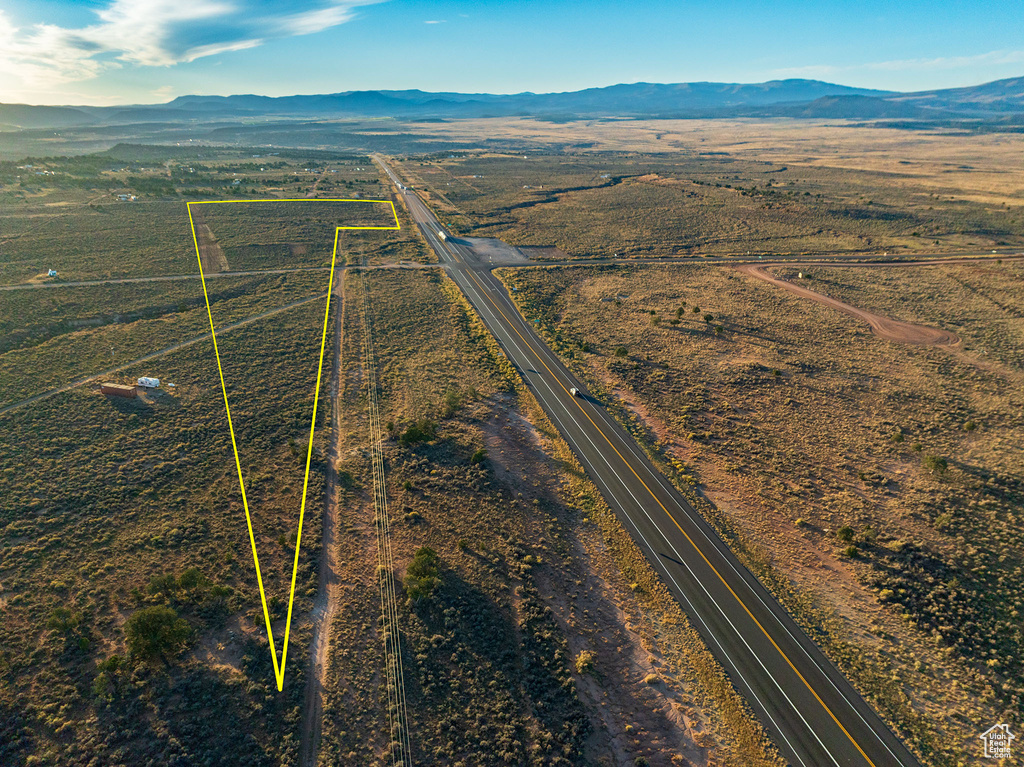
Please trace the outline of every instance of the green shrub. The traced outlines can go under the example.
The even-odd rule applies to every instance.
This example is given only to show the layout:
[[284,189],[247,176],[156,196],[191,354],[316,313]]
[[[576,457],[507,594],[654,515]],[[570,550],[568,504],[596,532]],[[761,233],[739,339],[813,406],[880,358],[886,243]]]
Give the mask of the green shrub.
[[487,454],[487,450],[482,448],[474,452],[471,458],[471,464],[477,464],[482,463],[486,458]]
[[177,580],[173,574],[165,574],[153,578],[147,586],[147,592],[151,595],[158,595],[169,596],[173,595],[177,588],[178,584]]
[[76,632],[80,626],[82,618],[81,614],[64,607],[58,607],[51,614],[47,622],[47,628],[67,637]]
[[444,395],[439,412],[441,418],[449,418],[455,414],[461,407],[465,399],[465,397],[459,389],[453,387],[448,389]]
[[185,590],[189,590],[201,588],[206,586],[210,583],[209,579],[205,577],[199,569],[194,567],[186,570],[178,577],[178,587]]
[[125,636],[129,655],[135,660],[150,661],[160,658],[166,662],[168,657],[178,653],[183,649],[193,631],[187,621],[178,617],[176,612],[170,607],[161,605],[144,608],[131,615],[125,623]]
[[588,650],[583,650],[576,656],[574,664],[577,672],[582,675],[592,670],[594,664],[595,654]]
[[119,672],[122,666],[122,658],[116,654],[97,664],[98,674],[94,680],[92,687],[94,696],[110,700],[119,687],[120,676]]
[[421,547],[415,554],[407,569],[404,584],[409,599],[414,603],[422,600],[429,599],[440,582],[439,559],[437,553],[429,547]]
[[628,353],[626,347],[622,346],[618,346],[614,353],[616,357],[622,358],[626,357]]
[[930,471],[937,475],[944,475],[948,468],[948,463],[946,459],[940,456],[930,455],[926,455],[923,459],[924,466]]
[[407,446],[432,439],[436,436],[437,428],[437,424],[429,419],[421,418],[415,423],[409,426],[402,434],[399,438],[400,445]]
[[849,525],[844,525],[837,530],[837,536],[841,541],[848,542],[852,542],[854,535],[854,531]]

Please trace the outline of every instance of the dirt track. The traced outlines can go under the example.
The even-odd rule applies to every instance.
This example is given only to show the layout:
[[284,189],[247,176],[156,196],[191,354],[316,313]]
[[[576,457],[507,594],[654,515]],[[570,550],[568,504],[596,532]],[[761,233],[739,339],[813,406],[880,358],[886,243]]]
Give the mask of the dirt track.
[[960,338],[953,332],[933,327],[909,323],[889,318],[854,306],[769,274],[765,269],[771,265],[745,264],[736,267],[738,271],[766,281],[792,293],[838,310],[868,323],[875,335],[888,340],[902,343],[939,346],[954,348],[960,344]]
[[300,767],[315,767],[321,737],[324,682],[327,666],[331,625],[338,607],[340,586],[338,577],[337,544],[338,527],[337,470],[342,436],[339,411],[342,331],[345,319],[343,279],[335,287],[335,299],[338,303],[330,393],[331,397],[332,429],[327,455],[327,468],[319,579],[317,594],[310,617],[313,623],[313,635],[311,651],[312,672],[308,678],[300,739]]
[[201,263],[204,274],[210,274],[229,271],[229,267],[226,256],[217,239],[210,228],[206,223],[201,210],[198,205],[192,213],[198,248],[201,255]]
[[[0,407],[0,414],[8,412],[87,384],[98,382],[103,379],[137,365],[166,355],[211,338],[211,333],[205,333],[187,340],[169,346],[109,369],[73,381],[60,387]],[[244,319],[222,327],[216,332],[224,333],[313,301],[325,298],[326,294],[323,294],[302,299]]]

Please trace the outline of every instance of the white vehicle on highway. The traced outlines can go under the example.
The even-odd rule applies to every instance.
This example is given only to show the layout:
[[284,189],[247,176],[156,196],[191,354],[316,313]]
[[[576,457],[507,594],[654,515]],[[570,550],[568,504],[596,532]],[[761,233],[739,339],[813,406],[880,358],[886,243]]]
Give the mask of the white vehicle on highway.
[[570,393],[573,397],[577,397],[581,395],[580,391],[575,387],[570,387],[569,391]]

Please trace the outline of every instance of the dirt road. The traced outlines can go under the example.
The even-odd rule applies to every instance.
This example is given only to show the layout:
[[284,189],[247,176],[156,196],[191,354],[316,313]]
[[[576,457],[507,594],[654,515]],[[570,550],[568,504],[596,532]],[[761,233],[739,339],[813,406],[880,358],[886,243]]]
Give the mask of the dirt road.
[[345,318],[344,281],[340,280],[335,289],[335,299],[338,303],[337,318],[335,329],[331,388],[332,431],[327,453],[327,467],[321,553],[317,594],[310,617],[313,623],[313,635],[311,651],[312,672],[307,683],[300,740],[300,756],[299,763],[301,767],[315,767],[321,739],[323,694],[329,649],[330,628],[337,609],[340,595],[337,555],[337,539],[339,522],[337,462],[340,456],[341,433],[339,411],[342,335]]
[[[99,380],[123,371],[131,367],[174,352],[210,338],[211,333],[206,333],[150,353],[126,363],[73,381],[65,385],[8,405],[0,407],[0,414],[15,410],[33,403]],[[313,301],[323,299],[326,294],[322,294],[303,299],[247,318],[218,329],[218,332],[224,333]]]
[[865,322],[870,326],[874,334],[885,339],[902,343],[954,347],[960,344],[960,337],[950,331],[923,325],[918,325],[890,318],[859,308],[786,280],[772,276],[766,270],[769,265],[746,264],[737,266],[737,271],[763,280],[792,293],[838,310]]
[[229,271],[228,261],[222,247],[210,228],[205,222],[201,207],[197,205],[194,211],[190,209],[197,238],[197,243],[201,258],[202,269],[204,274],[211,274]]

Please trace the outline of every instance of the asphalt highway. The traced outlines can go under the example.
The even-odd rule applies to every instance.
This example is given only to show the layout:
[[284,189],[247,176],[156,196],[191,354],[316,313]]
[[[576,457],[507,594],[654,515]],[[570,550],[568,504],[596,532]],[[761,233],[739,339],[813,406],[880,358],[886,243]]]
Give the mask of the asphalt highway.
[[[380,158],[376,158],[396,186],[416,224],[446,270],[466,296],[621,521],[690,618],[783,755],[794,767],[916,766],[916,759],[757,579],[743,567],[716,533],[654,466],[631,437],[565,367],[520,314],[502,284],[491,273],[492,265],[478,261],[470,247],[447,235],[427,206],[413,191],[407,189]],[[572,386],[580,390],[583,396],[571,396]]]

